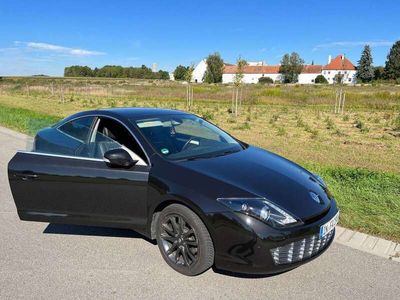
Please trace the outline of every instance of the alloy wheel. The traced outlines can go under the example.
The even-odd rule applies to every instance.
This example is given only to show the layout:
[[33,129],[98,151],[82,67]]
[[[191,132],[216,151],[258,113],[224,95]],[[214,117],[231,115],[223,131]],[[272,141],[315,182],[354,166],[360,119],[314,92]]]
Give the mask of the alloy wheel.
[[182,216],[175,214],[170,214],[161,222],[160,237],[162,241],[162,245],[166,255],[171,262],[180,266],[189,267],[197,262],[199,255],[199,250],[198,239],[194,229]]

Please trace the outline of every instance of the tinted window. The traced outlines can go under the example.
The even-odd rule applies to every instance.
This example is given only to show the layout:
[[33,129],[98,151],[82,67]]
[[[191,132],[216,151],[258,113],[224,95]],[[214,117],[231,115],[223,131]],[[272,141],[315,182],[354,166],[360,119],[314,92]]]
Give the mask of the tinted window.
[[169,159],[175,160],[182,159],[191,159],[202,158],[225,155],[231,152],[236,152],[242,150],[242,146],[237,141],[217,127],[209,123],[202,119],[192,115],[169,115],[158,118],[144,119],[135,121],[139,129],[156,150],[163,156]]
[[99,125],[97,129],[96,141],[98,141],[98,135],[100,134],[108,138],[129,149],[134,153],[140,157],[143,161],[147,161],[146,155],[144,153],[141,147],[132,135],[127,128],[120,123],[114,120],[105,117],[101,117]]
[[90,131],[94,118],[95,117],[83,117],[66,123],[58,128],[59,130],[68,135],[81,141],[86,141],[90,133]]

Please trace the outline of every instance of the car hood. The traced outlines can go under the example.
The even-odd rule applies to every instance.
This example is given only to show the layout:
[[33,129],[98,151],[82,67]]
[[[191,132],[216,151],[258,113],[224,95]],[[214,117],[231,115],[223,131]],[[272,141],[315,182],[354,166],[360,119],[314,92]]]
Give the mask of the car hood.
[[[222,181],[227,184],[234,186],[237,192],[237,187],[253,196],[264,197],[304,221],[309,220],[329,210],[331,197],[329,192],[313,174],[294,163],[284,158],[272,153],[256,147],[251,146],[244,150],[223,156],[197,160],[183,161],[181,166],[210,177],[218,181]],[[242,195],[232,195],[230,191],[226,191],[225,195],[216,195],[216,197],[236,197]],[[317,194],[320,201],[314,199]],[[311,193],[315,193],[313,198]]]

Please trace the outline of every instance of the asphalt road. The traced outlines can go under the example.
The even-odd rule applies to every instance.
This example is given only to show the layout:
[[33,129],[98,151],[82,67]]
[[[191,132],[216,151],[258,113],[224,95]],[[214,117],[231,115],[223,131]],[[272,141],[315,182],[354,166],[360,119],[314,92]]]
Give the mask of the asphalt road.
[[0,299],[44,299],[101,298],[105,299],[138,298],[145,299],[150,298],[223,299],[308,299],[312,298],[333,299],[400,299],[400,264],[380,257],[375,256],[334,243],[327,252],[315,260],[292,271],[272,277],[256,278],[244,278],[224,275],[211,270],[197,277],[186,277],[175,272],[165,264],[156,246],[132,231],[79,226],[58,225],[30,222],[22,222],[18,218],[9,188],[6,172],[7,164],[17,149],[24,149],[25,143],[23,136],[17,137],[0,131]]

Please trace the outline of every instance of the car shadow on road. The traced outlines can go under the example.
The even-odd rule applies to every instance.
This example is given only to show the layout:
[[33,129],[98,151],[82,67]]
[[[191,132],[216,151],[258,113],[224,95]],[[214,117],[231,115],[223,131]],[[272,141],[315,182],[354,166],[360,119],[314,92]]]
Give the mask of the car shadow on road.
[[77,235],[95,236],[106,237],[134,238],[141,238],[153,244],[156,244],[156,242],[147,238],[139,233],[129,229],[122,229],[101,227],[91,226],[78,225],[62,224],[50,223],[45,229],[42,233],[49,234],[54,234]]

